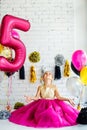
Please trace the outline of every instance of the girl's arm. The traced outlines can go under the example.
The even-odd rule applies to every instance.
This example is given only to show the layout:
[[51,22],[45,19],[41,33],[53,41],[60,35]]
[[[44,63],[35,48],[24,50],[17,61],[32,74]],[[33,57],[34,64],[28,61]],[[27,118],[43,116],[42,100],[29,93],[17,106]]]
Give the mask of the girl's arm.
[[26,98],[26,102],[29,102],[33,100],[38,100],[40,97],[40,85],[37,90],[36,95],[34,97],[30,97],[25,95],[24,97]]
[[72,99],[60,96],[59,92],[58,91],[57,87],[55,87],[55,97],[60,100],[67,101],[73,106],[75,105]]

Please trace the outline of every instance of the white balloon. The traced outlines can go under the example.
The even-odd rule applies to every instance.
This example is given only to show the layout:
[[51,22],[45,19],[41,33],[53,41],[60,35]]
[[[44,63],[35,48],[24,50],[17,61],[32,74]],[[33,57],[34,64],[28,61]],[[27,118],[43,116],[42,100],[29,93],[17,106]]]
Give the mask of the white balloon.
[[80,94],[83,86],[80,79],[77,77],[71,77],[67,79],[66,83],[66,87],[73,96],[79,97]]

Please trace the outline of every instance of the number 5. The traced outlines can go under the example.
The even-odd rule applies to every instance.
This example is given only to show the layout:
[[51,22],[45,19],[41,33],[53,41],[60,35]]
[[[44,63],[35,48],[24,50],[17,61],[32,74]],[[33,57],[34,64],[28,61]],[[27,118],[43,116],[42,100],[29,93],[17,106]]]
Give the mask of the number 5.
[[26,20],[16,17],[9,15],[5,15],[2,20],[1,26],[0,39],[0,43],[5,46],[9,47],[13,49],[15,53],[15,57],[12,62],[8,61],[5,57],[0,56],[0,70],[3,71],[10,72],[14,72],[20,69],[24,63],[26,56],[26,50],[25,46],[21,40],[16,38],[11,35],[13,33],[11,33],[13,29],[18,29],[24,31],[28,31],[30,28],[30,24],[28,20]]

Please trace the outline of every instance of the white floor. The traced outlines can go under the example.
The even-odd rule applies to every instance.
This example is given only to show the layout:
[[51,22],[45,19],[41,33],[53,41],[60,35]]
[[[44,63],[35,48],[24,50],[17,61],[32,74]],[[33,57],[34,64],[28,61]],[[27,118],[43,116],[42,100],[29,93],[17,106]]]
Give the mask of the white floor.
[[40,129],[45,130],[55,130],[53,129],[57,130],[55,129],[60,130],[87,130],[87,125],[79,125],[67,127],[59,128],[34,128],[28,127],[17,125],[12,123],[7,120],[0,120],[0,130],[30,130],[28,129],[33,130],[42,130]]

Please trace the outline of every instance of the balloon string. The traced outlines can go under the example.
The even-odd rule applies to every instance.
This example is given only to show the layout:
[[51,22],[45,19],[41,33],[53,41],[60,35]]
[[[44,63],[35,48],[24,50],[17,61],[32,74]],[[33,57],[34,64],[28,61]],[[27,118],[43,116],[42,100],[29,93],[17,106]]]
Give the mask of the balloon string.
[[8,81],[8,95],[7,93],[8,97],[9,97],[12,92],[12,77],[11,75]]
[[9,86],[10,90],[10,93],[12,93],[12,76],[10,76],[10,82]]
[[81,89],[79,100],[79,105],[80,103],[82,98],[85,88],[86,87],[82,86],[82,91]]
[[[10,76],[10,78],[8,80],[8,85],[7,98],[7,106],[11,106],[9,98],[12,91],[12,76]],[[6,109],[11,109],[7,107]]]
[[9,96],[7,100],[7,105],[10,105]]

